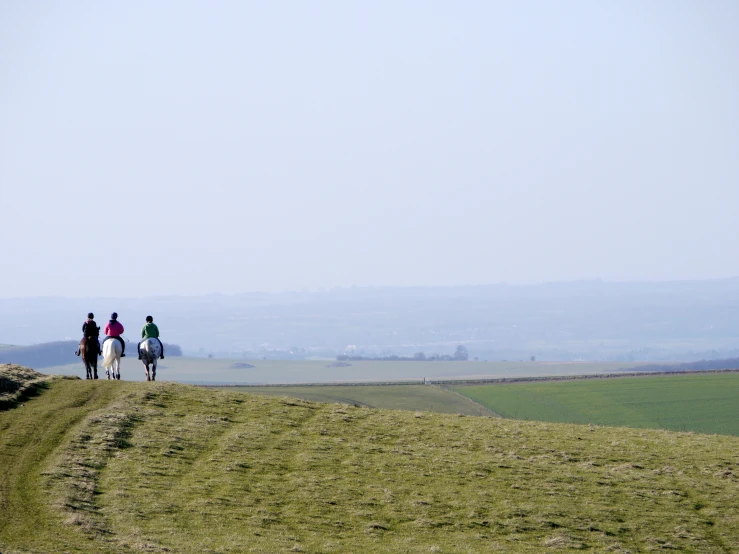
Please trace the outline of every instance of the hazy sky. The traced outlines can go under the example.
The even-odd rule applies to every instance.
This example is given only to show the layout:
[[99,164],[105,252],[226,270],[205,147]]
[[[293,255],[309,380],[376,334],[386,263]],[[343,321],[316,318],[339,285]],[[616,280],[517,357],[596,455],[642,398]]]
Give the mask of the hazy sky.
[[586,279],[629,280],[716,278],[739,275],[739,1],[395,1],[39,2],[0,0],[0,137],[1,297],[186,294],[362,285],[434,285]]

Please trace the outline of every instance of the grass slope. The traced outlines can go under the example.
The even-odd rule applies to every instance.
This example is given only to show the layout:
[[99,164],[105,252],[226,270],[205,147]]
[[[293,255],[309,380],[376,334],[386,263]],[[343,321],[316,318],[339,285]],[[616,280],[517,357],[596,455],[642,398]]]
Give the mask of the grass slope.
[[6,409],[15,406],[17,403],[37,394],[44,388],[48,386],[49,376],[41,374],[29,368],[13,364],[0,364],[0,410]]
[[385,409],[395,409],[471,415],[494,415],[492,412],[461,395],[439,387],[420,385],[387,385],[381,386],[363,385],[361,386],[321,386],[299,387],[230,387],[221,390],[276,396],[290,396],[318,402],[331,402]]
[[739,462],[739,437],[543,423],[371,409],[203,389],[173,384],[55,380],[40,396],[0,415],[0,549],[4,554],[20,552],[488,552],[536,552],[577,548],[616,552],[674,549],[696,552],[734,552],[739,541],[739,482],[735,469]]
[[97,409],[109,405],[118,392],[111,384],[61,380],[52,383],[51,389],[44,392],[42,397],[27,402],[20,407],[0,413],[0,552],[59,552],[71,549],[78,552],[90,551],[87,540],[74,527],[64,524],[65,513],[53,502],[49,502],[49,487],[44,486],[45,478],[42,474],[49,461],[59,450],[67,447],[67,443],[81,420]]
[[455,387],[456,391],[484,405],[505,417],[530,420],[624,426],[739,435],[739,373],[699,374],[556,382],[517,383],[513,384]]

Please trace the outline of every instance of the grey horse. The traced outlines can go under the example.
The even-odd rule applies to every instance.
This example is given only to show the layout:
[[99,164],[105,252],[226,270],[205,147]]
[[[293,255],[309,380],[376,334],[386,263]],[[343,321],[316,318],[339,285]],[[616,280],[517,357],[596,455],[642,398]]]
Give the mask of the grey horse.
[[148,338],[141,342],[139,348],[142,362],[143,362],[146,368],[146,381],[155,381],[156,376],[157,362],[161,353],[161,349],[158,339]]

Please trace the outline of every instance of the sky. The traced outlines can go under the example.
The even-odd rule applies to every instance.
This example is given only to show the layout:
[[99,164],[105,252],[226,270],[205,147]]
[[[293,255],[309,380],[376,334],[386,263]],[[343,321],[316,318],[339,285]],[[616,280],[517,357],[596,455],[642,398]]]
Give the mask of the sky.
[[461,285],[601,279],[611,281],[710,279],[739,276],[739,215],[739,3],[732,0],[692,1],[585,0],[500,2],[492,1],[175,1],[142,2],[1,0],[0,5],[0,209],[3,262],[0,272],[0,297],[186,295],[369,286]]

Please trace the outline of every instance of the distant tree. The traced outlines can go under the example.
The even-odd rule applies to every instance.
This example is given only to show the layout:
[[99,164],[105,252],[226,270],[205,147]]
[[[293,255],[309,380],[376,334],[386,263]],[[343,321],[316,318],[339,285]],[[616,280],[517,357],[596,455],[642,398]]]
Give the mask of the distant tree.
[[163,345],[167,356],[175,357],[182,356],[182,350],[180,346],[175,344],[165,343]]
[[426,360],[426,356],[423,352],[419,352],[415,354],[414,353],[413,359],[416,360],[420,361],[424,361]]
[[533,354],[530,358],[530,359],[533,363],[536,359],[536,358]]
[[469,359],[469,355],[468,350],[464,345],[459,345],[456,349],[454,355],[454,360],[461,361],[465,361]]

